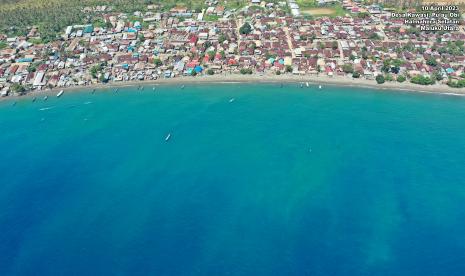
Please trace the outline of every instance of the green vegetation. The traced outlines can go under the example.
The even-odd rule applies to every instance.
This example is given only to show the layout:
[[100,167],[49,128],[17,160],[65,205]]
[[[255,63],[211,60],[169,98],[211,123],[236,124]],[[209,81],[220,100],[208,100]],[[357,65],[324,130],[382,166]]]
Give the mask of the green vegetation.
[[402,83],[406,81],[406,77],[402,75],[400,75],[397,77],[397,81],[400,83]]
[[379,84],[383,84],[385,81],[385,77],[383,75],[380,75],[376,76],[376,82]]
[[292,73],[293,70],[292,66],[288,65],[286,65],[285,71],[288,73]]
[[323,6],[319,6],[315,2],[315,5],[308,3],[304,5],[312,5],[310,6],[303,6],[299,5],[304,18],[308,19],[312,19],[317,17],[326,16],[331,17],[344,16],[348,13],[347,12],[340,4],[335,4]]
[[403,63],[404,62],[398,59],[386,59],[383,61],[383,65],[381,69],[384,73],[391,73],[398,74],[400,71],[400,67]]
[[163,65],[163,64],[161,60],[157,58],[158,59],[154,59],[154,62],[155,66],[159,67]]
[[[108,23],[104,22],[100,12],[92,8],[103,5],[111,6],[113,11],[118,12],[123,12],[131,14],[136,11],[147,12],[147,5],[153,4],[161,6],[157,11],[166,11],[176,6],[183,6],[191,10],[201,11],[205,6],[205,0],[192,0],[188,1],[180,0],[113,0],[109,1],[103,0],[4,0],[0,2],[0,33],[4,33],[10,36],[27,35],[29,30],[32,26],[36,26],[44,43],[57,39],[66,26],[78,24],[92,24],[96,27],[108,27]],[[236,0],[230,1],[222,0],[218,2],[224,5],[228,8],[238,8],[243,6],[248,2],[245,0]],[[214,15],[210,19],[215,19]]]
[[455,81],[449,80],[447,83],[448,86],[455,88],[464,88],[465,86],[465,79],[463,79],[461,80]]
[[248,2],[247,0],[228,0],[230,1],[225,1],[225,3],[224,4],[227,9],[238,9],[242,8],[249,3]]
[[439,64],[438,63],[434,58],[429,58],[426,62],[426,64],[431,66],[435,67]]
[[221,33],[219,36],[218,41],[221,45],[222,44],[227,40],[229,39],[225,34]]
[[244,75],[248,74],[252,74],[253,73],[252,69],[248,68],[242,68],[240,71],[240,73]]
[[40,38],[30,38],[32,39],[28,39],[28,43],[29,42],[35,45],[43,44],[45,42]]
[[382,38],[378,35],[379,34],[375,32],[373,33],[369,36],[370,39],[375,40],[379,40]]
[[25,87],[20,84],[16,83],[11,86],[11,90],[15,93],[17,93],[21,95],[23,95],[24,94],[26,90]]
[[435,80],[428,76],[424,76],[420,75],[418,76],[414,76],[416,77],[411,78],[411,82],[415,84],[426,85],[431,85],[435,83]]
[[214,70],[212,69],[208,69],[207,71],[207,75],[214,75]]
[[93,78],[97,78],[99,74],[103,70],[104,66],[101,64],[97,64],[99,65],[95,65],[90,68],[90,73]]
[[314,0],[298,0],[296,1],[300,8],[308,8],[317,7],[318,5],[316,1]]
[[214,14],[207,14],[209,15],[205,15],[203,19],[204,21],[208,21],[212,22],[217,21],[219,20],[219,16]]
[[361,75],[359,71],[358,73],[357,71],[353,73],[352,76],[354,78],[360,78]]
[[434,79],[438,81],[444,80],[442,79],[444,78],[441,72],[439,71],[435,71],[433,74]]
[[247,22],[245,23],[244,24],[244,25],[240,27],[239,32],[242,34],[250,34],[252,30],[252,29],[251,25]]
[[350,73],[354,73],[354,69],[352,64],[344,64],[342,68],[344,73],[348,74]]

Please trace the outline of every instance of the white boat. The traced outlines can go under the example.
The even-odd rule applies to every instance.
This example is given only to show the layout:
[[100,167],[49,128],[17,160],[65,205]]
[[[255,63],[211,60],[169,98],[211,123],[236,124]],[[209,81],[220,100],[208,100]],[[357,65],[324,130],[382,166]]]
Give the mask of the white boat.
[[309,83],[307,81],[306,83],[306,87],[309,87]]
[[170,133],[166,136],[165,141],[168,141],[170,139],[171,135]]
[[61,90],[56,96],[57,98],[62,96],[64,92],[64,90]]
[[319,85],[319,89],[322,89],[322,87],[323,86]]
[[229,101],[230,103],[234,102],[235,98],[231,98]]
[[153,87],[153,91],[155,91],[155,87]]
[[44,96],[43,100],[46,101],[48,98],[48,96]]

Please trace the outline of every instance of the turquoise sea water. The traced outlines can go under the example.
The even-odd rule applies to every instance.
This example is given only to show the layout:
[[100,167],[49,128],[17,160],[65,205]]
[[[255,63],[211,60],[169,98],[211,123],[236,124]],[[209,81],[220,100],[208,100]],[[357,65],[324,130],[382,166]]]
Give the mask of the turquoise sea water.
[[[294,84],[280,85],[226,84],[179,87],[162,85],[154,92],[150,86],[141,92],[134,88],[120,88],[118,94],[104,89],[96,92],[67,93],[60,99],[51,96],[47,102],[21,98],[14,107],[11,100],[0,102],[0,275],[465,275],[465,98],[334,87],[302,89]],[[165,142],[168,132],[172,138]]]

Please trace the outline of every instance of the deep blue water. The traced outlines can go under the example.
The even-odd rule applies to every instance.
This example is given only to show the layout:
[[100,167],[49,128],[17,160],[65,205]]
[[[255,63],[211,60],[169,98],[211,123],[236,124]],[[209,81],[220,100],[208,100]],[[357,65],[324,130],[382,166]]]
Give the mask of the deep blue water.
[[[465,275],[465,98],[445,96],[332,87],[303,89],[289,84],[281,88],[277,85],[228,84],[179,87],[169,86],[158,87],[156,91],[121,88],[118,94],[104,89],[96,92],[67,93],[59,99],[52,97],[46,102],[21,98],[14,107],[11,101],[0,101],[0,275]],[[165,142],[168,132],[172,138]]]

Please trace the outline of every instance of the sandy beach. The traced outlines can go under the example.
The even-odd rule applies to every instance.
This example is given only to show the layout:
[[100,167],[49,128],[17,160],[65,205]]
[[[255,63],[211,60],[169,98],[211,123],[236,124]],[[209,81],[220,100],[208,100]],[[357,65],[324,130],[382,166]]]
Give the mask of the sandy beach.
[[394,82],[387,82],[383,84],[377,84],[375,80],[356,79],[345,77],[312,76],[308,75],[302,76],[283,74],[285,75],[272,75],[268,74],[262,75],[219,74],[210,76],[209,75],[193,77],[189,76],[185,77],[181,76],[173,78],[137,81],[112,82],[105,84],[99,84],[83,86],[75,86],[42,90],[34,90],[22,96],[11,96],[0,98],[3,100],[8,100],[29,97],[38,97],[47,95],[52,96],[64,89],[65,93],[70,92],[97,89],[110,89],[120,87],[125,87],[157,85],[199,84],[214,83],[307,83],[314,85],[327,85],[347,87],[356,87],[395,91],[410,92],[430,93],[460,96],[465,96],[465,88],[452,88],[443,84],[438,84],[427,86],[418,85],[407,82],[402,83]]

